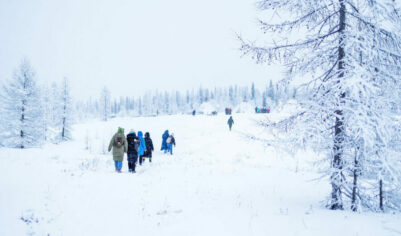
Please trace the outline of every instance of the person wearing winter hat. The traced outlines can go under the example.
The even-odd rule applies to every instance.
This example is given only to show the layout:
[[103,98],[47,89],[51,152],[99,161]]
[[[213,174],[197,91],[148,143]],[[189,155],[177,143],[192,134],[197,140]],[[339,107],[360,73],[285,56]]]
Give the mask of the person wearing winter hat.
[[167,153],[167,141],[166,143],[168,136],[169,138],[169,134],[168,130],[165,130],[165,131],[162,136],[162,142],[161,151],[165,150],[164,151],[164,153]]
[[139,160],[139,164],[142,165],[144,152],[146,151],[146,149],[145,140],[144,140],[142,131],[139,131],[138,133],[138,137],[140,144],[139,142],[138,154]]
[[170,133],[172,134],[167,138],[166,142],[167,144],[167,149],[168,151],[172,156],[173,152],[173,144],[175,148],[176,144],[174,136],[174,133]]
[[121,173],[123,159],[124,157],[124,153],[126,153],[128,148],[128,146],[124,133],[124,129],[118,126],[118,130],[116,134],[114,134],[110,141],[108,149],[109,153],[112,149],[113,151],[113,159],[115,163],[115,171]]
[[130,173],[135,173],[136,164],[138,159],[138,150],[140,143],[139,138],[137,137],[135,132],[131,129],[128,135],[127,136],[128,149],[127,154],[128,168]]
[[145,138],[144,138],[145,140],[146,150],[144,154],[144,158],[145,157],[149,158],[149,162],[152,162],[152,153],[154,149],[152,139],[151,140],[149,132],[146,132],[145,134]]

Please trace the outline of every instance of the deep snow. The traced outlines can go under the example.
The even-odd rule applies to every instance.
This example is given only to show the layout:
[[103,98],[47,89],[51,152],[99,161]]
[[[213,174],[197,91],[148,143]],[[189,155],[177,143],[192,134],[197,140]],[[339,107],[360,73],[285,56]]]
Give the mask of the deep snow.
[[[259,115],[234,114],[234,127],[232,132],[227,131],[227,116],[196,116],[182,115],[153,117],[119,118],[106,122],[94,121],[74,126],[74,141],[63,143],[59,145],[47,145],[43,148],[23,150],[0,148],[0,235],[211,235],[353,235],[401,235],[401,215],[395,214],[355,213],[348,211],[331,211],[324,208],[322,202],[329,195],[330,187],[327,180],[313,181],[319,176],[310,165],[314,154],[304,152],[292,157],[271,147],[265,147],[260,142],[247,139],[244,133],[260,134],[264,132],[254,121],[273,114]],[[138,167],[135,174],[128,173],[126,158],[123,165],[123,174],[115,173],[111,154],[106,152],[109,140],[119,126],[124,127],[127,133],[129,129],[149,131],[155,146],[153,161]],[[166,128],[175,134],[177,145],[172,156],[160,153],[161,136]]]

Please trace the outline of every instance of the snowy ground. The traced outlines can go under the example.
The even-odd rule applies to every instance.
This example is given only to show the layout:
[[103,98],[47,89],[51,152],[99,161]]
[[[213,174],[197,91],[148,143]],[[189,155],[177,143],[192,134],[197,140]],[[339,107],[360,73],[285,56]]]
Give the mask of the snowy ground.
[[[330,187],[326,181],[311,181],[318,176],[309,168],[310,154],[292,158],[278,152],[272,147],[266,148],[258,142],[245,139],[243,132],[263,132],[254,122],[255,115],[234,115],[235,122],[233,131],[229,132],[226,124],[227,116],[179,116],[115,119],[108,122],[90,122],[75,126],[74,141],[57,145],[48,145],[40,149],[19,150],[13,149],[0,149],[0,235],[211,235],[339,235],[346,236],[401,235],[401,214],[354,213],[349,211],[331,211],[324,208],[321,203],[329,194]],[[152,164],[147,162],[134,174],[128,173],[126,160],[121,174],[115,173],[111,155],[105,152],[110,138],[119,125],[125,128],[150,132],[156,148]],[[166,128],[175,133],[177,144],[173,157],[160,153],[161,135]]]

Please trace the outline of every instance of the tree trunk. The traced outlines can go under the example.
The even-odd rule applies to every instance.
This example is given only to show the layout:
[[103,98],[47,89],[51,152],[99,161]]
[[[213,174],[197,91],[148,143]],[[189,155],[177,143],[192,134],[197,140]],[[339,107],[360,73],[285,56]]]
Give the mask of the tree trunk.
[[23,128],[24,126],[25,116],[24,112],[25,114],[25,100],[22,101],[21,117],[20,122],[21,120],[21,128],[20,132],[21,142],[20,148],[23,149],[24,149],[24,134],[25,136]]
[[[334,210],[343,209],[342,196],[342,192],[343,176],[342,172],[343,166],[343,162],[342,158],[343,152],[344,130],[343,123],[344,119],[342,109],[335,110],[336,118],[334,129],[335,129],[333,152],[333,159],[332,164],[333,172],[331,176],[332,193],[331,200],[332,200],[330,208]],[[345,29],[345,10],[344,0],[339,0],[340,4],[339,19],[339,34],[340,38],[338,52],[338,69],[339,71],[338,82],[339,84],[344,76],[344,63],[345,53],[343,43],[343,37]],[[340,95],[340,103],[342,103],[346,94],[343,91]],[[339,103],[338,106],[342,106]]]
[[359,154],[359,146],[355,154],[353,176],[353,184],[352,195],[352,199],[351,210],[355,212],[356,211],[358,210],[357,201],[357,193],[358,189],[357,185],[359,170],[358,156]]
[[62,132],[62,136],[61,134],[63,141],[65,138],[65,122],[66,118],[64,116],[63,118],[63,123]]
[[380,205],[380,210],[383,211],[384,211],[383,200],[383,182],[380,178],[379,185],[379,189],[380,193],[379,191]]
[[65,97],[64,100],[63,112],[64,116],[63,114],[62,130],[62,140],[66,139],[65,138],[65,134],[66,118],[66,104],[67,102]]

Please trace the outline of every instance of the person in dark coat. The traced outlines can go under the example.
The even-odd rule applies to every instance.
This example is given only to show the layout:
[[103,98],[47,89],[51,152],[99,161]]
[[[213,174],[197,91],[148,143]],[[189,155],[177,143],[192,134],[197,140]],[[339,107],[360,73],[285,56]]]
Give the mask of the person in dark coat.
[[167,153],[167,139],[169,136],[168,130],[167,130],[163,133],[162,138],[162,144],[161,148],[162,152],[164,149],[164,153]]
[[232,126],[234,123],[232,116],[230,116],[229,120],[227,122],[229,126],[230,132],[232,128]]
[[149,132],[146,132],[145,135],[145,142],[146,150],[144,154],[145,157],[149,158],[149,162],[152,162],[152,153],[154,149],[152,139],[151,140]]
[[140,144],[139,142],[138,154],[139,160],[139,164],[142,165],[143,159],[144,154],[146,150],[145,140],[144,140],[142,131],[138,131],[138,137]]
[[140,143],[139,144],[139,139],[136,135],[136,134],[132,129],[127,136],[128,149],[127,153],[128,159],[127,157],[128,163],[129,172],[134,173],[135,173],[136,164],[138,159],[138,150]]
[[174,136],[174,134],[173,133],[167,138],[166,143],[167,141],[168,153],[169,151],[172,156],[173,153],[173,144],[175,148],[176,144],[175,139]]

